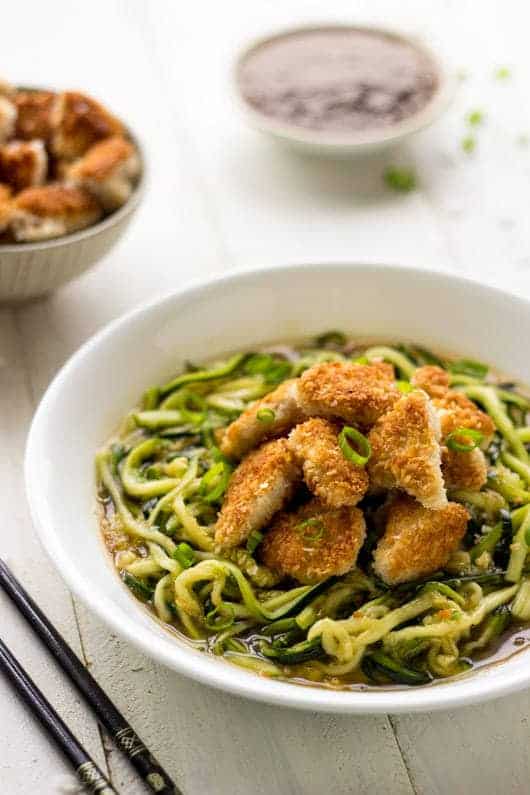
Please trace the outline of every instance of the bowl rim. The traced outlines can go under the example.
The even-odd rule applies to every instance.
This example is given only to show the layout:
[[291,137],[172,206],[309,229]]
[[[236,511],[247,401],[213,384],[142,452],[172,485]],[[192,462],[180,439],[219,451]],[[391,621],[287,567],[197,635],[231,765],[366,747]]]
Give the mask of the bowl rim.
[[325,269],[354,272],[361,270],[382,278],[389,273],[399,273],[405,278],[421,278],[453,289],[472,287],[502,303],[508,301],[530,312],[530,300],[472,278],[434,269],[378,262],[322,261],[232,270],[222,275],[192,281],[164,296],[147,301],[114,320],[88,339],[66,362],[49,385],[36,410],[27,439],[24,463],[26,494],[33,523],[43,547],[69,589],[107,626],[152,659],[205,685],[256,701],[286,707],[331,713],[354,714],[394,714],[444,710],[492,700],[530,686],[530,667],[496,681],[482,677],[480,668],[465,677],[466,688],[452,691],[452,683],[462,683],[464,677],[407,690],[337,690],[300,685],[261,677],[223,660],[200,654],[173,639],[170,644],[155,639],[148,629],[138,628],[133,613],[115,612],[116,603],[106,595],[94,594],[91,583],[78,564],[64,550],[51,518],[40,507],[47,504],[46,491],[39,476],[40,439],[44,434],[49,412],[72,372],[83,366],[84,358],[139,318],[154,313],[161,307],[178,300],[208,298],[217,290],[279,273],[289,275]]
[[[123,218],[131,213],[139,206],[144,194],[148,171],[146,164],[145,149],[136,134],[131,132],[128,126],[124,125],[125,132],[135,146],[140,160],[140,171],[138,180],[134,186],[131,194],[124,204],[116,210],[111,212],[99,221],[83,229],[54,238],[40,241],[15,243],[0,243],[0,255],[10,253],[48,250],[72,243],[76,243],[90,238],[120,222]],[[18,90],[35,91],[41,90],[45,91],[50,90],[39,87],[30,87],[22,86]]]
[[[251,39],[240,49],[232,63],[232,85],[237,104],[250,123],[259,130],[290,142],[337,152],[380,146],[396,142],[423,129],[433,123],[446,109],[454,97],[457,83],[452,65],[441,46],[433,48],[419,36],[396,27],[377,24],[333,21],[285,27]],[[365,133],[345,134],[313,130],[284,122],[254,109],[243,95],[240,83],[240,70],[245,60],[252,52],[273,41],[298,33],[322,31],[353,30],[370,33],[378,33],[406,42],[427,56],[435,66],[438,79],[438,85],[432,97],[420,111],[385,129]]]

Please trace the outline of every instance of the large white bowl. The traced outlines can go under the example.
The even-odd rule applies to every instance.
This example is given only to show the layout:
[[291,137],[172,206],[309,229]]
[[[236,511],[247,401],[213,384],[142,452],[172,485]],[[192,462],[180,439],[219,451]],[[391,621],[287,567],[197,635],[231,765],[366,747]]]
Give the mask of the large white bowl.
[[524,341],[530,339],[530,304],[520,298],[453,276],[394,266],[316,264],[268,269],[231,275],[177,292],[126,315],[95,336],[70,359],[49,388],[37,412],[29,436],[26,459],[26,484],[32,515],[45,549],[71,589],[109,626],[154,659],[197,680],[245,697],[285,706],[346,713],[410,712],[446,708],[491,699],[530,685],[530,655],[526,649],[503,661],[453,680],[419,688],[358,691],[336,691],[269,680],[188,647],[162,628],[128,592],[114,571],[100,539],[95,513],[93,454],[148,385],[168,379],[187,360],[199,361],[269,341],[310,336],[334,327],[355,334],[399,338],[485,360],[530,384],[530,362]]

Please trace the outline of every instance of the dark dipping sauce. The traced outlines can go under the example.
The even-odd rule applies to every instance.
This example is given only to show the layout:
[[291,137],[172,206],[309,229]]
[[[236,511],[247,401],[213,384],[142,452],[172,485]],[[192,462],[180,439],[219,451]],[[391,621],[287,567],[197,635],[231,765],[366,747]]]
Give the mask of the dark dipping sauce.
[[438,69],[432,58],[419,47],[400,37],[375,30],[337,27],[294,31],[266,40],[248,52],[239,64],[238,73],[239,87],[246,102],[258,113],[290,125],[335,134],[382,132],[420,112],[431,100],[438,87]]

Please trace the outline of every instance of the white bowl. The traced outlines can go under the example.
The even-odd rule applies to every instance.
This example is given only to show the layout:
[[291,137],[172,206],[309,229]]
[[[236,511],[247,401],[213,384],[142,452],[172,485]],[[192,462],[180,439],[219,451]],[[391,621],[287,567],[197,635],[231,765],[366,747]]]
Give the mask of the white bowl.
[[109,626],[152,658],[192,678],[239,695],[279,705],[341,713],[394,713],[448,708],[498,697],[530,685],[530,655],[525,648],[510,658],[452,680],[417,688],[337,691],[270,680],[194,650],[165,630],[129,593],[116,574],[102,544],[95,515],[94,454],[147,386],[166,380],[187,360],[198,361],[270,341],[311,336],[331,328],[355,334],[408,340],[487,361],[530,384],[530,361],[523,341],[530,338],[530,302],[455,276],[393,266],[315,264],[267,269],[228,276],[184,289],[126,315],[89,340],[65,365],[45,394],[31,426],[26,455],[26,487],[33,518],[46,551],[71,589]]
[[[236,60],[233,77],[234,91],[237,103],[250,125],[258,131],[269,135],[282,144],[309,154],[325,157],[351,159],[371,155],[393,147],[434,123],[447,108],[454,96],[457,83],[454,70],[444,53],[438,49],[434,50],[418,37],[388,27],[345,24],[323,24],[297,27],[279,31],[273,34],[254,40],[241,51]],[[437,69],[438,85],[430,101],[417,113],[387,128],[351,133],[341,133],[308,129],[295,124],[290,124],[258,111],[245,99],[240,87],[239,71],[245,60],[256,50],[279,38],[301,32],[326,29],[331,30],[344,30],[351,29],[379,33],[405,41],[427,55]]]

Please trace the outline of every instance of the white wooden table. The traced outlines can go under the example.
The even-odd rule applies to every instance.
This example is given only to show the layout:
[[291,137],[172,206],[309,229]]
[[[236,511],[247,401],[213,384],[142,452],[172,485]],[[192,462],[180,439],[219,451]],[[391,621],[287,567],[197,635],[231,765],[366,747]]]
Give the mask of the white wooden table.
[[[530,296],[530,149],[516,140],[530,131],[528,20],[523,3],[462,0],[341,1],[291,0],[218,3],[126,0],[6,2],[1,11],[0,73],[20,83],[79,87],[100,96],[125,117],[145,142],[149,164],[149,191],[127,239],[95,270],[50,298],[18,309],[0,309],[0,489],[3,519],[0,550],[188,795],[297,795],[377,793],[530,793],[530,692],[457,712],[415,716],[360,718],[305,714],[250,703],[204,688],[156,665],[108,631],[70,595],[36,541],[26,507],[22,471],[24,441],[33,411],[48,382],[70,353],[97,328],[130,307],[193,279],[229,269],[290,261],[375,260],[416,264],[476,275]],[[247,37],[295,22],[329,20],[385,21],[439,40],[467,76],[448,115],[404,151],[360,165],[305,159],[277,148],[247,129],[233,109],[229,87],[230,58]],[[0,596],[0,632],[123,794],[140,794],[143,790],[4,597]],[[0,793],[61,793],[67,768],[5,683],[0,679]],[[380,177],[388,162],[415,165],[420,188],[407,196],[387,192]],[[486,113],[486,123],[476,131],[477,149],[471,157],[461,151],[465,113],[477,107]],[[510,80],[494,80],[497,66],[511,67]]]

